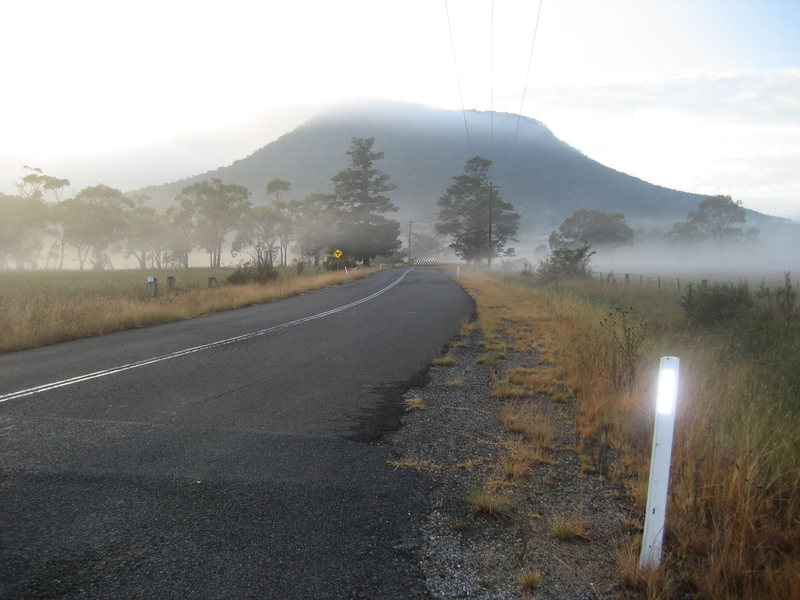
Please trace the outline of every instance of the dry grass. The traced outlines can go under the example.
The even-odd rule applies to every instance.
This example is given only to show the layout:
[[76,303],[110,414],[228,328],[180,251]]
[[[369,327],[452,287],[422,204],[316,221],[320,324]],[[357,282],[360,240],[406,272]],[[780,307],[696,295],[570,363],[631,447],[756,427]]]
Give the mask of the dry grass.
[[508,451],[500,458],[500,464],[505,477],[512,480],[519,480],[525,477],[535,464],[550,462],[549,457],[549,452],[545,449],[530,442],[523,440],[516,440],[507,443]]
[[531,568],[520,573],[518,581],[520,586],[524,589],[531,591],[536,589],[541,586],[543,579],[541,573],[537,570]]
[[427,408],[422,398],[417,396],[417,397],[408,398],[404,399],[404,404],[407,411],[414,410],[422,410]]
[[411,469],[423,473],[433,471],[439,471],[443,468],[442,465],[423,460],[416,460],[396,461],[388,461],[388,464],[396,469]]
[[536,444],[536,448],[546,452],[553,451],[553,427],[528,403],[515,403],[511,402],[504,405],[500,411],[500,420],[506,430],[522,435],[528,440]]
[[468,495],[468,501],[471,512],[476,515],[488,517],[500,520],[504,520],[510,518],[512,514],[512,501],[508,496],[502,493],[501,488],[496,481],[488,481],[481,488],[474,490]]
[[566,542],[572,542],[586,537],[587,532],[584,520],[580,512],[576,512],[569,516],[561,515],[555,515],[552,519],[552,527],[554,536],[561,541]]
[[[280,278],[265,285],[224,285],[227,271],[204,269],[190,269],[177,271],[49,272],[16,272],[0,273],[0,352],[9,352],[86,337],[195,317],[214,312],[268,302],[335,285],[362,277],[374,271],[360,269],[354,272],[309,272],[300,276],[290,269],[282,272]],[[145,275],[156,275],[161,285],[159,298],[148,298]],[[177,285],[174,293],[166,294],[166,279],[168,275],[176,275]],[[216,277],[222,287],[207,289],[207,279],[212,276]]]
[[[724,600],[758,600],[764,598],[800,598],[800,410],[787,404],[784,381],[772,378],[769,364],[737,357],[722,338],[680,330],[679,296],[642,287],[562,282],[558,291],[476,274],[462,278],[478,304],[480,323],[488,340],[504,337],[512,348],[534,348],[539,354],[538,366],[508,371],[495,388],[496,396],[523,401],[530,393],[557,393],[560,386],[576,400],[577,449],[588,471],[610,466],[610,474],[627,489],[643,514],[651,443],[655,373],[660,355],[673,355],[681,357],[681,390],[674,442],[664,566],[655,572],[640,572],[635,565],[639,549],[628,547],[621,552],[620,569],[629,586],[642,598],[670,598],[679,589],[691,589],[696,597]],[[630,307],[628,327],[646,323],[646,337],[634,356],[623,356],[613,331],[600,325],[612,306]],[[504,409],[506,426],[513,430],[522,428],[513,401]],[[630,379],[611,376],[622,364]],[[796,360],[799,350],[788,358],[770,354],[769,360]],[[620,457],[608,466],[608,449],[614,449]]]
[[491,393],[492,397],[503,399],[511,399],[516,400],[527,397],[529,396],[529,392],[523,387],[512,384],[507,378],[505,378],[496,382]]
[[448,354],[446,355],[434,358],[431,363],[433,367],[441,367],[454,366],[456,363],[456,359],[452,355]]

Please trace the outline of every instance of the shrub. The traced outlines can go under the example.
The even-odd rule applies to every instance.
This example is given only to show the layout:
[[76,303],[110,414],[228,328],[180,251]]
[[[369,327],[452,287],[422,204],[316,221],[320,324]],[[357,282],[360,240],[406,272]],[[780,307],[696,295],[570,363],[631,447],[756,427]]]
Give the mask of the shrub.
[[752,307],[753,301],[749,288],[746,284],[734,285],[716,285],[709,287],[702,287],[695,289],[689,285],[686,295],[681,299],[681,306],[690,325],[711,328],[727,325],[742,315]]
[[540,262],[538,269],[538,273],[541,278],[547,281],[563,278],[587,278],[591,276],[591,270],[588,268],[591,258],[595,253],[589,244],[585,244],[582,246],[574,249],[565,247],[556,249],[544,260]]
[[247,262],[237,268],[227,279],[229,283],[236,284],[259,283],[263,285],[269,281],[277,279],[279,275],[278,271],[271,265],[267,264],[255,264],[251,262]]

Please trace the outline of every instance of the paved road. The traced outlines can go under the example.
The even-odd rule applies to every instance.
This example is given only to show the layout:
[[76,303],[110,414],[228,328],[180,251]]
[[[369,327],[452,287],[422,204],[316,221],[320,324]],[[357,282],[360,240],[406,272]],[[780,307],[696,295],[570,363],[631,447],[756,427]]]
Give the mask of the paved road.
[[0,356],[0,598],[424,598],[424,586],[415,556],[414,524],[425,512],[424,484],[411,473],[390,469],[385,448],[371,443],[397,424],[400,395],[450,339],[473,305],[464,292],[437,269],[387,270],[356,282],[279,302],[176,323]]

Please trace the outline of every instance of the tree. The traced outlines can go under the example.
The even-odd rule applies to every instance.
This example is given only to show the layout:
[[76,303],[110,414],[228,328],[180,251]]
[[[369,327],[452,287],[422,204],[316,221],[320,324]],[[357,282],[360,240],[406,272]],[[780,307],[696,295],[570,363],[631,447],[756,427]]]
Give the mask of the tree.
[[[71,184],[68,179],[60,178],[44,174],[40,168],[31,167],[26,165],[23,169],[25,173],[17,185],[21,196],[42,201],[49,197],[56,207],[61,203],[64,189]],[[58,252],[59,258],[59,269],[63,269],[65,246],[63,228],[62,224],[57,221],[58,211],[54,210],[48,220],[56,228],[48,233],[56,236],[56,240],[52,245],[50,253]],[[51,256],[48,256],[48,263]]]
[[266,190],[267,196],[273,196],[276,203],[277,202],[281,202],[281,196],[283,193],[287,193],[291,191],[291,185],[288,181],[278,178],[274,178],[267,183]]
[[491,185],[489,174],[492,161],[475,155],[466,162],[463,175],[454,176],[454,182],[438,201],[439,211],[439,220],[436,226],[437,233],[447,236],[451,239],[450,246],[459,257],[470,262],[487,259],[491,265],[491,258],[501,255],[513,255],[514,250],[505,248],[510,241],[514,241],[520,218],[511,203],[502,200],[500,195]]
[[329,195],[318,193],[312,193],[302,200],[294,200],[290,202],[290,209],[294,223],[296,239],[297,244],[295,250],[303,257],[311,259],[315,267],[319,266],[321,255],[326,248],[329,240],[333,237],[331,230],[331,219],[328,208],[331,200]]
[[184,187],[176,199],[182,213],[181,217],[191,224],[195,243],[209,253],[211,267],[221,267],[222,246],[229,234],[237,228],[250,206],[248,199],[250,192],[246,187],[235,184],[223,184],[220,179],[214,178],[210,181],[203,181]]
[[163,242],[163,260],[166,265],[172,265],[182,268],[189,268],[189,258],[193,245],[193,226],[191,216],[188,212],[183,211],[177,206],[172,206],[166,212],[166,227],[165,238]]
[[10,268],[12,260],[18,269],[30,268],[35,270],[43,245],[43,239],[46,232],[47,208],[43,201],[38,197],[11,196],[0,193],[0,270]]
[[430,234],[413,232],[411,236],[411,261],[418,259],[429,259],[438,258],[442,248],[442,241],[436,236]]
[[743,230],[735,225],[746,221],[746,213],[742,206],[741,201],[735,202],[729,196],[717,195],[703,200],[699,205],[697,210],[689,215],[688,222],[696,226],[700,232],[716,241],[735,240],[741,240],[744,234]]
[[243,253],[249,256],[253,264],[258,272],[265,272],[272,269],[274,262],[274,255],[278,241],[277,226],[278,214],[274,206],[258,206],[249,210],[238,231],[232,245],[233,254]]
[[280,262],[281,266],[287,266],[288,258],[288,248],[293,238],[294,233],[293,228],[294,224],[290,208],[289,203],[281,200],[281,194],[291,192],[291,184],[287,181],[277,178],[273,178],[267,185],[266,190],[268,196],[273,196],[274,219],[276,220],[275,229],[279,241],[280,255]]
[[165,262],[165,251],[168,243],[169,233],[169,225],[163,215],[159,215],[152,207],[145,205],[147,198],[143,196],[139,196],[133,199],[134,205],[126,214],[126,220],[128,225],[124,242],[124,248],[127,258],[134,256],[137,260],[141,269],[147,268],[149,259],[151,266],[162,267]]
[[374,138],[352,138],[350,150],[346,153],[350,158],[350,167],[340,172],[332,178],[336,192],[328,198],[328,207],[335,224],[335,232],[330,241],[330,245],[336,246],[351,258],[368,265],[375,256],[391,254],[402,245],[399,239],[400,225],[398,221],[388,219],[382,214],[398,210],[385,193],[397,187],[389,182],[389,175],[373,167],[374,162],[383,158],[384,152],[373,152]]
[[550,236],[549,243],[551,249],[562,248],[576,249],[588,244],[597,247],[615,247],[632,244],[634,236],[634,230],[627,225],[623,214],[591,210],[581,209],[575,211],[572,215],[566,218],[559,228],[558,232],[553,231]]
[[84,267],[85,262],[91,252],[94,268],[102,269],[107,266],[113,268],[108,251],[111,247],[117,246],[126,237],[128,225],[125,211],[133,208],[134,202],[125,196],[120,190],[100,184],[82,189],[74,198],[66,200],[57,206],[60,222],[62,223],[65,243],[76,247],[81,271]]
[[671,242],[680,245],[691,245],[700,241],[705,237],[696,224],[688,221],[674,223],[671,229],[666,235],[667,239]]
[[584,244],[577,248],[560,247],[553,249],[548,257],[539,264],[538,273],[545,281],[563,278],[585,278],[591,275],[588,266],[591,258],[595,253],[589,244]]

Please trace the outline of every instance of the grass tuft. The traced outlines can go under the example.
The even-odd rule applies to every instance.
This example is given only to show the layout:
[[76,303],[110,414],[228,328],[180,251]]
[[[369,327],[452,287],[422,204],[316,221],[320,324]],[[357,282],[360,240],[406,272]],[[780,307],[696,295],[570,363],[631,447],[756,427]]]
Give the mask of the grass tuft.
[[456,364],[456,360],[454,356],[448,354],[443,356],[437,357],[432,360],[432,366],[437,367],[453,366]]
[[520,586],[524,589],[530,591],[534,590],[541,586],[543,579],[541,574],[538,570],[532,569],[527,569],[520,574],[518,580]]
[[405,405],[407,411],[414,410],[420,410],[428,408],[421,397],[417,396],[418,397],[407,398],[403,401]]
[[471,512],[477,516],[482,516],[500,520],[504,520],[510,518],[512,514],[512,502],[510,498],[502,493],[497,489],[497,485],[492,482],[487,482],[482,488],[474,490],[468,495],[468,501]]

